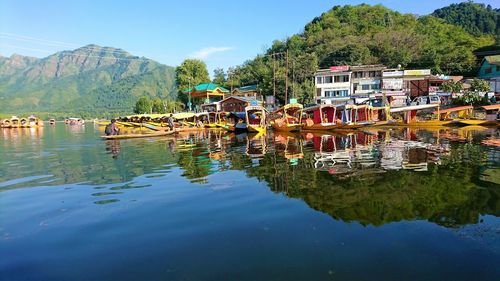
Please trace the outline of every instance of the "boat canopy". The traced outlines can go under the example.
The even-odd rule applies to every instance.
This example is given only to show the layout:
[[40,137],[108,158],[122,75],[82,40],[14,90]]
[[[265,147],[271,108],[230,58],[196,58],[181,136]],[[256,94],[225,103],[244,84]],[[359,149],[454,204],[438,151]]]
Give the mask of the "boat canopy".
[[440,112],[436,111],[435,110],[434,114],[443,114],[455,112],[467,110],[469,110],[473,109],[473,106],[459,106],[461,107],[456,107],[444,109],[439,111]]
[[195,116],[195,114],[190,112],[184,112],[180,113],[177,113],[173,114],[173,117],[178,120],[183,119],[191,118]]
[[488,110],[500,110],[500,104],[494,104],[492,105],[482,106],[483,109]]
[[304,112],[310,112],[315,111],[321,108],[321,109],[330,108],[334,108],[338,107],[332,104],[323,104],[321,105],[316,105],[308,107],[303,109]]
[[417,110],[421,110],[426,109],[439,107],[439,104],[426,104],[424,105],[408,106],[404,107],[392,108],[390,110],[391,113],[399,112],[403,112]]

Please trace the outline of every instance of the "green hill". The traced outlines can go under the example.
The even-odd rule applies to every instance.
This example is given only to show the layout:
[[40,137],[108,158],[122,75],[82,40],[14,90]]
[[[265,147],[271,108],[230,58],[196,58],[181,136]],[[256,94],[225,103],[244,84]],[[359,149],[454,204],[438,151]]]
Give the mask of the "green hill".
[[380,5],[374,6],[363,4],[356,6],[336,6],[305,25],[304,31],[283,40],[276,40],[265,53],[257,57],[229,70],[231,79],[229,83],[234,86],[258,83],[258,87],[265,96],[273,93],[273,66],[272,53],[279,53],[273,56],[278,59],[277,66],[277,97],[282,101],[284,94],[284,52],[288,49],[289,59],[289,93],[303,102],[311,102],[314,89],[312,78],[316,69],[345,64],[352,65],[381,63],[391,67],[401,66],[407,68],[430,68],[435,73],[472,75],[478,65],[472,50],[494,44],[494,35],[474,36],[458,26],[447,23],[443,20],[432,16],[418,16],[411,14],[402,14]]
[[130,112],[139,96],[146,95],[153,97],[170,98],[175,96],[174,68],[167,66],[146,58],[134,56],[120,49],[88,45],[72,51],[62,51],[42,59],[13,55],[8,58],[0,56],[0,113],[46,112],[57,112],[61,114],[83,114],[87,116],[108,116],[114,114]]
[[499,27],[500,25],[500,9],[494,9],[489,5],[480,4],[469,1],[457,4],[455,4],[435,10],[432,14],[434,16],[443,19],[448,23],[460,26],[470,33],[476,35],[490,34],[498,36],[500,31]]

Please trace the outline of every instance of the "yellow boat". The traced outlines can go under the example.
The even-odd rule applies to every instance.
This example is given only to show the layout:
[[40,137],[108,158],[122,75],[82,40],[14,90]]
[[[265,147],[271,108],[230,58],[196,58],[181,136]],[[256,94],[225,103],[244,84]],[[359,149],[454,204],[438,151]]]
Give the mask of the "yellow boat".
[[418,127],[433,127],[444,126],[449,124],[453,122],[452,120],[439,120],[440,116],[441,115],[437,114],[437,119],[426,120],[422,120],[417,117],[417,113],[420,111],[436,108],[438,109],[436,112],[440,111],[439,110],[439,104],[427,104],[423,105],[418,105],[402,107],[395,108],[391,108],[390,111],[393,119],[394,117],[394,113],[402,113],[402,119],[398,120],[395,120],[395,122],[390,124],[395,126]]
[[374,122],[369,120],[369,105],[365,104],[361,105],[347,104],[349,105],[337,106],[337,109],[340,113],[342,123],[339,129],[349,129],[347,130],[355,129],[363,127],[374,124]]
[[317,105],[309,107],[303,109],[302,112],[306,117],[302,119],[303,126],[302,129],[305,130],[322,131],[326,131],[338,128],[341,126],[340,119],[337,118],[337,109],[335,105],[327,104],[323,105]]
[[245,109],[246,125],[248,132],[265,133],[267,129],[266,118],[266,111],[263,106],[257,105],[246,106]]
[[274,130],[284,132],[288,132],[299,131],[303,127],[302,120],[302,113],[303,105],[298,103],[292,103],[284,106],[274,111],[272,115],[276,118],[270,122]]
[[[494,105],[489,105],[481,107],[484,112],[479,118],[473,119],[474,118],[461,120],[459,122],[463,124],[470,125],[492,126],[500,125],[499,124],[500,108],[500,104],[492,104]],[[476,112],[477,115],[480,112]]]

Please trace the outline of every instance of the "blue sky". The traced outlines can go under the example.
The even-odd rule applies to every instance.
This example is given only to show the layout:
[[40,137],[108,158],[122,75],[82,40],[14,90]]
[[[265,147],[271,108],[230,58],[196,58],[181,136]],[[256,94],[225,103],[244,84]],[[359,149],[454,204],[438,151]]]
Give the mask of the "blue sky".
[[[207,63],[210,73],[217,67],[225,68],[240,64],[260,53],[276,39],[282,39],[301,31],[306,23],[336,5],[368,3],[369,4],[382,4],[403,13],[427,14],[436,9],[459,1],[450,1],[422,0],[418,1],[400,0],[357,1],[297,0],[276,0],[234,1],[223,0],[201,1],[178,0],[156,1],[116,1],[92,0],[68,1],[56,0],[52,1],[0,0],[0,55],[9,56],[14,53],[39,57],[43,57],[62,50],[73,49],[90,43],[121,48],[135,55],[148,57],[168,65],[176,66],[186,58],[195,57],[202,59]],[[480,2],[499,8],[499,1],[485,0]]]

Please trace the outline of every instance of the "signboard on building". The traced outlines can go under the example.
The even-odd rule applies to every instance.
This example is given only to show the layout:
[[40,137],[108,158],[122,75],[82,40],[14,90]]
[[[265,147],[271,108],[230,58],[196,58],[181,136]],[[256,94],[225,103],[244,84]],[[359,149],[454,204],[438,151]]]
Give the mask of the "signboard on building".
[[421,70],[404,70],[404,76],[422,76],[431,75],[431,70],[429,69],[423,69]]
[[331,66],[330,69],[331,72],[340,72],[349,71],[349,66],[345,65],[346,66]]
[[384,71],[382,74],[383,77],[398,77],[403,76],[404,72],[402,71]]
[[382,89],[389,90],[398,90],[403,89],[403,79],[383,79],[382,88]]

